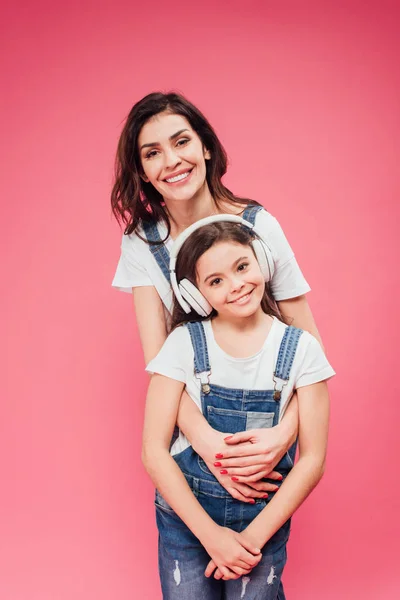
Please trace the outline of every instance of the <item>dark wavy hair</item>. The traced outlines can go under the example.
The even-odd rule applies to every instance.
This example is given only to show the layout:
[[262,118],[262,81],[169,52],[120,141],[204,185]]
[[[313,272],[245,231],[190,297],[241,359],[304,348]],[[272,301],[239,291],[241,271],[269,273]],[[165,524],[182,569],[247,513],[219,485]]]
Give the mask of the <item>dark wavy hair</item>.
[[[250,230],[241,225],[228,222],[216,222],[204,226],[194,231],[184,243],[181,248],[178,255],[176,265],[176,276],[178,282],[186,278],[197,287],[197,273],[196,266],[198,261],[203,254],[214,245],[221,242],[231,242],[251,247],[251,243],[254,238]],[[184,323],[192,321],[201,321],[206,319],[215,317],[217,313],[214,309],[208,317],[201,317],[193,309],[189,314],[185,313],[175,297],[174,299],[171,326],[172,329]],[[283,320],[276,302],[273,297],[269,283],[266,283],[263,297],[261,303],[262,310],[267,314]]]
[[175,93],[167,93],[155,92],[146,96],[134,105],[127,118],[119,140],[115,164],[115,180],[111,195],[111,204],[113,213],[117,220],[125,226],[124,234],[129,234],[135,231],[140,221],[155,222],[164,221],[167,227],[167,238],[170,233],[170,224],[164,205],[162,196],[151,183],[143,181],[140,176],[143,171],[141,163],[138,145],[138,137],[142,128],[147,121],[159,113],[168,112],[185,117],[201,140],[204,147],[211,153],[211,158],[206,161],[206,180],[211,194],[218,207],[218,202],[223,200],[240,204],[259,204],[254,201],[236,196],[224,186],[221,180],[227,169],[227,155],[213,128],[201,112],[183,96]]

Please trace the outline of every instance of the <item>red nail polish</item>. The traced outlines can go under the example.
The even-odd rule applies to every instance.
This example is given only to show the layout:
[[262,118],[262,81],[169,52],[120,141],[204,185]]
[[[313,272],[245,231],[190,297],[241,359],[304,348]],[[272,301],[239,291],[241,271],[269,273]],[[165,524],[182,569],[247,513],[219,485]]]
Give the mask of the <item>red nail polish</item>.
[[255,500],[253,499],[252,498],[249,502],[249,503],[254,504],[255,504]]
[[283,476],[281,474],[278,479],[278,480],[282,481],[283,480]]
[[239,481],[238,477],[233,476],[230,478],[234,481]]
[[268,498],[268,494],[266,494],[261,497],[265,498]]
[[220,462],[215,462],[214,465],[216,467],[221,467],[222,466]]
[[219,453],[214,456],[218,459],[222,459],[223,458],[223,454]]
[[274,491],[278,491],[279,490],[279,486],[276,486]]
[[232,435],[225,437],[224,440],[228,440],[232,438],[234,436]]
[[220,471],[220,474],[224,474],[222,475],[228,474],[228,471],[224,469]]

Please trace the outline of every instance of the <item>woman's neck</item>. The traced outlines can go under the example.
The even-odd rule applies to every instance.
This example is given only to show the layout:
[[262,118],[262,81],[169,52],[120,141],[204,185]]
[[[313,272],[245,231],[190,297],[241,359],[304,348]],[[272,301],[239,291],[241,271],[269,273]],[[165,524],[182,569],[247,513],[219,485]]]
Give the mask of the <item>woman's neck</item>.
[[165,205],[171,226],[171,236],[175,238],[188,227],[197,221],[208,216],[219,213],[217,207],[206,182],[202,189],[194,196],[188,200],[178,201],[165,199]]
[[166,210],[170,221],[171,229],[171,237],[174,239],[188,227],[197,221],[203,218],[221,213],[241,214],[240,213],[246,205],[234,205],[226,200],[219,200],[218,206],[208,187],[206,182],[202,189],[194,196],[188,200],[184,201],[177,201],[164,199]]

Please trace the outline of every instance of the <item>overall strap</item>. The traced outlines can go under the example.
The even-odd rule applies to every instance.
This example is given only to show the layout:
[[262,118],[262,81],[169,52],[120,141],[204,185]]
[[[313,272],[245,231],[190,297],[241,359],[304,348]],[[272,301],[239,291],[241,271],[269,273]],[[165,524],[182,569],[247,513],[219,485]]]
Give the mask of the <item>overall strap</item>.
[[242,218],[249,222],[254,226],[257,213],[261,210],[263,209],[263,207],[258,205],[248,205],[242,214]]
[[292,366],[300,337],[304,331],[292,326],[288,326],[285,330],[280,346],[276,364],[273,378],[275,383],[274,390],[274,398],[277,402],[280,400],[283,387],[286,385],[289,379]]
[[170,285],[170,276],[169,267],[170,257],[167,249],[162,241],[156,224],[142,221],[142,225],[146,239],[149,243],[149,249],[156,261],[167,281]]
[[194,353],[194,371],[196,376],[200,379],[202,391],[207,394],[210,392],[209,377],[211,370],[208,353],[208,349],[204,327],[202,322],[198,321],[186,323],[186,327],[188,328]]

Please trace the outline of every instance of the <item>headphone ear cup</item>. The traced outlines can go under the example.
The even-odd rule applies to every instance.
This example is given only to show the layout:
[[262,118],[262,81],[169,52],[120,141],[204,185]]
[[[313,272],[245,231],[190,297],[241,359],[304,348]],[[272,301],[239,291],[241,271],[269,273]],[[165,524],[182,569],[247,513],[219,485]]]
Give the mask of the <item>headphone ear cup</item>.
[[252,242],[252,247],[260,267],[262,273],[266,282],[271,281],[274,273],[274,262],[272,254],[270,250],[266,244],[259,239],[254,239]]
[[195,286],[187,279],[182,279],[179,284],[179,290],[181,294],[184,299],[190,306],[194,310],[202,317],[207,317],[212,312],[213,308],[206,299]]

